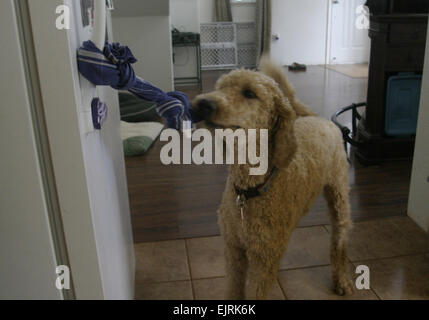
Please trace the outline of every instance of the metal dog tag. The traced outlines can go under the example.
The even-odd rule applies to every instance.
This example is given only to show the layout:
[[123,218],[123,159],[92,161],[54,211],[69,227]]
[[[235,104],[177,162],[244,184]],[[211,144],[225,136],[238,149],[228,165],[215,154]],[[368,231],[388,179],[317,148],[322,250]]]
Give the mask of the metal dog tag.
[[245,199],[242,195],[238,195],[236,200],[236,204],[238,208],[243,208],[245,204]]
[[238,195],[236,200],[236,204],[239,209],[240,209],[240,213],[241,217],[242,225],[244,225],[244,213],[245,199],[242,195]]

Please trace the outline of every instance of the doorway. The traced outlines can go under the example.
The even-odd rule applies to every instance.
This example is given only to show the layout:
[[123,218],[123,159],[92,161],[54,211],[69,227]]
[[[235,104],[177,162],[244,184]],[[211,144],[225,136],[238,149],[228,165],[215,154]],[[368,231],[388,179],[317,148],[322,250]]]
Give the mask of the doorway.
[[364,5],[366,0],[330,0],[329,9],[330,17],[328,17],[328,45],[327,64],[361,64],[368,63],[370,52],[370,38],[368,37],[369,17],[369,12]]

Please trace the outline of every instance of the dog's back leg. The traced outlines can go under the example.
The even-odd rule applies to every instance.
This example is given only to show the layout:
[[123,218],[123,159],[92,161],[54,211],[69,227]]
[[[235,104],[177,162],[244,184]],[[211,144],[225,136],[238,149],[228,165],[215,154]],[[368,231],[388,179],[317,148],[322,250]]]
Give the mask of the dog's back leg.
[[349,193],[348,174],[346,169],[344,169],[342,174],[338,175],[334,184],[325,186],[324,193],[326,199],[329,207],[332,228],[331,237],[331,258],[334,289],[337,294],[340,295],[352,294],[354,290],[349,268],[350,268],[347,256],[347,248],[346,248],[348,232],[352,225],[350,215]]

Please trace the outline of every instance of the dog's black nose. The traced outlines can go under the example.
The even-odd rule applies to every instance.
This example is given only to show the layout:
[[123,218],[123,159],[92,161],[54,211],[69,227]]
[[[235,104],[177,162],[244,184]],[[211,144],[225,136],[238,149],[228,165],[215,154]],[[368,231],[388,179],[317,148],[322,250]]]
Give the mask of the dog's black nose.
[[216,101],[205,99],[201,99],[197,104],[198,110],[200,115],[205,119],[206,119],[212,115],[217,108],[217,105]]

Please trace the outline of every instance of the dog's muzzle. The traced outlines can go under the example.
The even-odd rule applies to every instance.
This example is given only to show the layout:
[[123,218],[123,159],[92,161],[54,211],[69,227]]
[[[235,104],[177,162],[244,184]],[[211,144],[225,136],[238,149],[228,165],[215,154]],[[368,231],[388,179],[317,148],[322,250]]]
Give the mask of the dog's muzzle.
[[202,99],[197,102],[196,108],[197,112],[204,120],[208,120],[213,114],[217,109],[218,106],[216,101],[207,99]]

